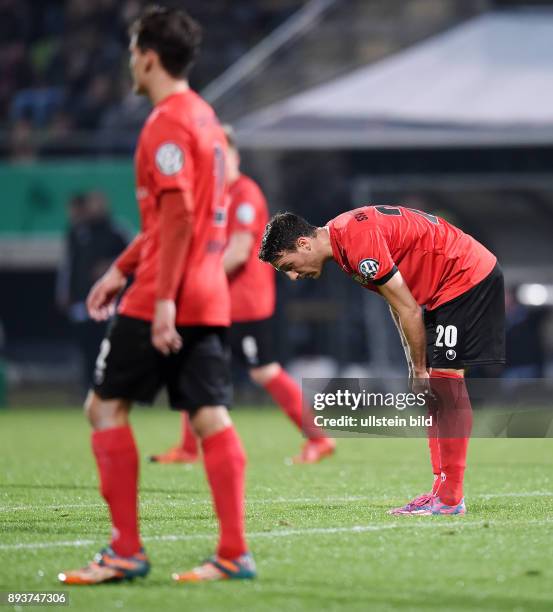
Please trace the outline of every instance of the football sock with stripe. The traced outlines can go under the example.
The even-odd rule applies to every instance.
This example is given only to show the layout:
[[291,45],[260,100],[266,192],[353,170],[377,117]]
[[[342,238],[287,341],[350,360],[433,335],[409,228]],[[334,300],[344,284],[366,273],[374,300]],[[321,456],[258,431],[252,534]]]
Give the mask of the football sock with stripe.
[[112,523],[112,537],[111,546],[117,554],[125,557],[132,556],[140,550],[141,546],[138,530],[138,510],[137,506],[138,488],[138,454],[131,427],[123,426],[92,432],[92,446],[98,468],[100,480],[100,490],[109,507]]
[[232,559],[241,555],[247,551],[245,536],[244,516],[245,508],[245,476],[246,456],[241,441],[232,425],[203,439],[202,445],[204,464],[214,503],[214,507],[219,521],[220,529],[220,538],[217,553],[221,557]]
[[448,505],[457,505],[463,497],[463,483],[468,443],[472,427],[472,409],[465,382],[464,377],[451,373],[431,372],[431,384],[436,406],[438,418],[438,436],[439,452],[443,480],[439,486],[439,496],[442,502]]

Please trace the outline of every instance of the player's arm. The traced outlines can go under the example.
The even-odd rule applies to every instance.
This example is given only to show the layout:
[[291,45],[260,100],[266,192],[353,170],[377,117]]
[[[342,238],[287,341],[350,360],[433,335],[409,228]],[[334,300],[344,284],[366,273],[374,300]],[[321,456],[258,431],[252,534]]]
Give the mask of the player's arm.
[[415,378],[411,387],[426,391],[425,381],[428,377],[426,366],[426,334],[421,309],[409,289],[397,267],[390,252],[387,240],[379,228],[375,228],[370,231],[359,230],[350,237],[348,246],[350,266],[374,286],[387,301],[389,305],[405,349],[408,361],[411,365],[410,374]]
[[226,274],[229,275],[236,271],[247,262],[251,254],[254,242],[254,237],[252,233],[248,231],[236,231],[231,234],[230,239],[224,253],[223,260],[223,264]]
[[155,309],[151,330],[151,341],[155,348],[165,355],[180,350],[182,341],[176,329],[176,303],[178,291],[182,283],[185,262],[193,234],[194,214],[193,186],[195,173],[194,166],[194,138],[186,123],[161,111],[155,117],[142,137],[145,150],[145,160],[152,179],[152,194],[155,198],[158,212],[159,230],[159,248],[156,280],[156,296]]
[[230,275],[246,263],[251,255],[259,222],[259,212],[267,206],[260,190],[251,182],[239,185],[239,192],[234,194],[232,203],[229,210],[229,241],[223,257],[223,264],[226,274]]
[[411,359],[409,346],[407,340],[403,331],[401,325],[398,313],[390,305],[390,312],[399,334],[402,346],[404,350],[409,372],[409,376],[410,380],[414,377],[413,366]]
[[426,334],[421,309],[411,293],[400,272],[398,271],[386,282],[378,286],[378,290],[387,301],[391,308],[397,315],[397,322],[406,342],[414,378],[414,391],[425,391],[428,374],[426,367]]
[[157,295],[155,311],[152,327],[152,342],[156,349],[166,355],[181,349],[182,341],[175,328],[176,308],[175,302],[178,289],[182,280],[183,271],[193,232],[194,214],[193,199],[189,190],[181,190],[163,192],[160,196],[159,202],[160,224],[160,243],[159,264],[157,280]]
[[140,255],[145,239],[144,233],[139,233],[126,247],[114,262],[114,264],[125,277],[132,275],[135,271],[140,260]]
[[87,298],[87,309],[91,318],[97,321],[105,320],[113,314],[115,309],[115,302],[118,294],[126,285],[127,277],[134,273],[140,259],[140,255],[144,240],[144,234],[138,234],[116,260],[92,287]]

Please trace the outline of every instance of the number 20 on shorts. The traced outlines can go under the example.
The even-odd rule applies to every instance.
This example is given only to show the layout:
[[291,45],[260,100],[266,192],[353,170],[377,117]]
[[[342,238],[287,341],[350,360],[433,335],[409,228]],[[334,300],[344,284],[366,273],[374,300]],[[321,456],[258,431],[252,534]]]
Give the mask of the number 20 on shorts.
[[445,346],[449,348],[455,347],[457,343],[458,334],[457,327],[453,325],[449,325],[445,326],[439,324],[436,329],[436,333],[437,335],[435,345],[437,347],[443,347]]

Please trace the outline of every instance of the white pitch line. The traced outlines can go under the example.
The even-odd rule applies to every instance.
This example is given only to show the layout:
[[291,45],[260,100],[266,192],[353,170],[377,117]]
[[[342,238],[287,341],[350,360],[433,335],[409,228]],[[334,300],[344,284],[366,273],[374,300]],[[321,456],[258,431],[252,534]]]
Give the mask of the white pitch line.
[[35,543],[3,544],[0,545],[0,550],[28,550],[63,547],[79,547],[93,545],[96,540],[73,540],[75,541],[41,542]]
[[39,505],[4,506],[0,507],[0,512],[32,511],[37,510],[57,509],[61,510],[65,509],[82,508],[88,508],[101,507],[107,505],[104,503],[85,503],[81,504],[61,504]]
[[[296,529],[287,529],[263,532],[250,532],[247,539],[288,537],[310,535],[330,535],[344,533],[362,533],[401,529],[434,529],[446,528],[450,529],[482,527],[485,525],[509,528],[514,525],[535,526],[551,525],[553,520],[509,521],[483,520],[470,522],[465,519],[458,517],[452,521],[442,522],[418,522],[413,525],[410,518],[406,518],[406,522],[377,525],[358,525],[343,527],[339,527]],[[7,544],[0,545],[0,550],[28,550],[69,547],[80,547],[91,546],[99,541],[93,540],[77,540],[73,541],[61,541],[29,543]],[[208,534],[171,534],[156,536],[146,536],[141,539],[146,542],[171,541],[186,541],[208,539],[215,539],[216,532]]]
[[[329,497],[325,498],[317,497],[287,498],[274,498],[248,499],[247,504],[265,504],[288,503],[316,503],[333,502],[342,503],[373,500],[383,502],[392,501],[391,498],[376,498],[368,496],[346,496],[344,497]],[[45,510],[50,509],[61,510],[75,508],[88,508],[105,507],[106,503],[84,503],[80,504],[60,504],[5,506],[0,506],[0,512]],[[151,500],[140,502],[140,507],[157,506],[162,506],[181,507],[197,505],[212,505],[211,499],[199,500]]]
[[[294,503],[316,503],[320,504],[331,503],[347,503],[367,501],[379,503],[392,503],[397,501],[397,497],[376,498],[371,496],[346,496],[342,497],[326,497],[275,498],[247,499],[247,505],[261,504]],[[64,504],[32,505],[8,506],[0,506],[0,513],[5,512],[32,511],[53,509],[60,510],[79,508],[95,508],[106,507],[105,503]],[[532,491],[528,492],[511,492],[480,494],[470,495],[469,499],[517,498],[532,497],[553,497],[553,492],[543,491]],[[198,505],[212,505],[211,500],[183,500],[173,500],[145,501],[140,504],[141,508],[160,506],[183,507]]]

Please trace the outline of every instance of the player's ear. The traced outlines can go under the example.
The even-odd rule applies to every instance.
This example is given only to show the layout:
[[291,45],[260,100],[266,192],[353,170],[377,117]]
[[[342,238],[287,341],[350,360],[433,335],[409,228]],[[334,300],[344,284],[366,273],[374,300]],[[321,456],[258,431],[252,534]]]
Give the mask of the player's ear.
[[298,248],[306,248],[304,249],[309,250],[311,249],[311,245],[309,239],[306,237],[299,237],[297,240],[296,244]]

